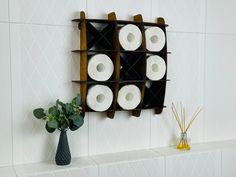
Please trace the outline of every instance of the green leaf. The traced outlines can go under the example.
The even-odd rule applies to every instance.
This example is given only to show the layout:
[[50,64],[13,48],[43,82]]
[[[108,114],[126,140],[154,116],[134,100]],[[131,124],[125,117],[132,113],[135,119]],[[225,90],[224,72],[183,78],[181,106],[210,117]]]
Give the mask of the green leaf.
[[84,119],[81,115],[77,114],[77,115],[70,116],[70,120],[72,120],[72,123],[70,124],[74,125],[79,128],[84,124]]
[[41,119],[45,117],[46,115],[43,108],[38,108],[34,110],[33,113],[36,118]]
[[75,102],[77,106],[81,106],[82,104],[81,96],[79,95],[73,99]]
[[52,106],[54,107],[50,107],[48,112],[50,112],[48,113],[55,117],[58,117],[60,112],[59,111],[56,106]]
[[73,115],[73,107],[68,103],[66,103],[65,106],[66,113],[69,117],[72,113]]
[[56,104],[60,105],[60,106],[64,107],[65,104],[60,101],[58,100],[60,99],[57,99]]
[[56,129],[54,128],[50,128],[46,123],[45,127],[46,129],[49,133],[53,133]]
[[71,131],[74,131],[78,129],[80,127],[75,126],[77,125],[71,124],[69,128],[70,128]]
[[84,119],[82,118],[76,118],[73,122],[73,124],[77,126],[79,129],[84,123]]
[[60,124],[56,121],[58,120],[52,120],[47,122],[47,126],[51,128],[55,128],[55,130],[58,126]]

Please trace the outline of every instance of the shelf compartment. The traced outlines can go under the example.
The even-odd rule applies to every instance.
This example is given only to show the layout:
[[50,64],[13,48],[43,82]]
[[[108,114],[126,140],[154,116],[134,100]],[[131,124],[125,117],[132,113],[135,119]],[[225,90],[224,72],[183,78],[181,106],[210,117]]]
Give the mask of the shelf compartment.
[[87,47],[88,49],[92,49],[99,50],[97,49],[104,50],[113,50],[114,48],[113,42],[113,38],[114,30],[116,26],[115,23],[111,23],[103,25],[99,25],[101,26],[99,28],[94,26],[94,25],[90,23],[86,23],[87,33]]
[[[120,80],[143,80],[144,78],[144,73],[141,71],[145,68],[146,64],[146,54],[144,53],[139,54],[135,53],[122,53],[124,54],[120,54]],[[146,73],[145,74],[146,76]]]
[[[116,60],[117,60],[114,55],[114,53],[104,53],[102,54],[106,54],[111,60],[113,64],[114,68],[114,70],[111,76],[107,81],[110,82],[110,81],[114,81],[116,80],[115,77],[115,71],[116,67],[115,69],[116,64]],[[88,53],[87,58],[88,56],[88,66],[89,64],[89,60],[95,55],[97,54],[94,54]],[[87,79],[88,83],[90,81],[97,81],[95,80],[88,75],[90,74],[87,74]],[[98,53],[101,54],[103,53]],[[100,82],[99,80],[98,82]]]
[[152,82],[154,81],[147,83],[145,85],[145,94],[144,99],[143,108],[146,109],[153,107],[158,107],[164,103],[164,98],[166,87],[166,83],[164,82]]

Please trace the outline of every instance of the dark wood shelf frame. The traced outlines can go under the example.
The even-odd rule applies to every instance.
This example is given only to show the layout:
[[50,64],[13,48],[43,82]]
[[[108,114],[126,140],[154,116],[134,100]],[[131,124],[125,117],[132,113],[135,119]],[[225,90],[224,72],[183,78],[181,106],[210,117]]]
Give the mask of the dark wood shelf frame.
[[[113,92],[113,98],[112,104],[108,110],[104,111],[109,118],[114,118],[116,111],[120,111],[122,110],[117,103],[118,91],[123,85],[134,84],[140,88],[141,94],[141,101],[138,107],[130,111],[134,117],[139,117],[143,109],[154,109],[156,114],[160,114],[165,107],[164,102],[166,87],[166,82],[170,80],[167,77],[167,72],[161,80],[153,81],[146,78],[146,60],[149,55],[160,55],[165,61],[167,67],[167,55],[171,53],[167,51],[167,39],[163,49],[159,52],[153,51],[149,51],[146,49],[145,28],[150,27],[158,27],[162,29],[166,36],[166,27],[168,26],[165,22],[163,18],[158,18],[157,23],[143,22],[142,15],[138,14],[133,17],[133,21],[117,20],[114,12],[108,14],[108,19],[86,19],[85,14],[82,10],[80,13],[80,19],[74,19],[73,22],[79,22],[78,27],[80,30],[80,50],[73,50],[71,51],[80,54],[80,80],[75,80],[71,81],[80,84],[80,92],[82,100],[82,106],[83,112],[95,112],[87,106],[86,101],[87,92],[90,85],[101,84],[109,86]],[[112,78],[107,81],[95,81],[90,78],[87,73],[88,56],[98,53],[104,53],[109,55],[113,62],[114,66],[114,72]],[[142,34],[142,43],[138,50],[132,51],[123,50],[120,45],[118,37],[119,35],[119,29],[121,26],[128,24],[133,24],[139,27]],[[130,70],[139,75],[136,79],[130,75]],[[93,24],[96,23],[104,26],[99,30]],[[127,57],[131,57],[133,56],[136,60],[128,61]],[[122,65],[125,65],[127,70],[121,71]],[[150,85],[149,89],[146,85],[147,81]],[[124,77],[124,74],[128,74],[128,77]]]

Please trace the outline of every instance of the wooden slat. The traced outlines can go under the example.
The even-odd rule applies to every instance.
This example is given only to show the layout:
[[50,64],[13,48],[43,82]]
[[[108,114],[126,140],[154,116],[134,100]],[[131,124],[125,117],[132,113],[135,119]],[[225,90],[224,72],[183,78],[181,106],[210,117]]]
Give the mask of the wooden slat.
[[[147,56],[146,49],[146,44],[145,33],[143,21],[142,15],[138,14],[139,15],[134,16],[134,22],[139,22],[140,24],[138,25],[141,31],[142,35],[142,43],[140,51],[141,49],[144,52],[143,57],[141,60],[142,60],[142,64],[140,65],[141,73],[142,80],[144,80],[144,82],[142,82],[139,86],[141,93],[141,101],[139,107],[140,108],[144,107],[143,106],[144,97],[145,93],[145,89],[146,75],[146,54]],[[139,110],[133,110],[132,113],[133,116],[138,117],[140,116],[142,109],[137,109]]]
[[[80,50],[87,50],[87,42],[86,27],[85,14],[82,10],[80,13],[80,20],[81,18],[80,27]],[[87,52],[81,52],[80,55],[80,80],[87,81]],[[86,110],[86,104],[87,86],[87,82],[83,82],[85,83],[81,83],[80,88],[81,97],[82,101],[82,107],[84,113]]]
[[107,117],[112,118],[114,118],[117,104],[117,100],[119,87],[120,71],[120,49],[118,37],[118,28],[116,20],[116,16],[115,12],[112,12],[108,14],[108,20],[114,22],[114,33],[113,40],[114,50],[117,51],[113,53],[114,70],[114,80],[116,81],[113,85],[113,95],[112,110],[108,111],[107,113]]
[[[157,24],[160,25],[161,25],[161,27],[165,34],[166,39],[166,43],[163,49],[162,50],[163,54],[162,56],[166,63],[166,73],[167,71],[167,52],[168,54],[167,49],[167,42],[166,27],[164,18],[160,17],[158,18],[157,19]],[[163,107],[157,108],[155,110],[155,114],[161,114],[163,110],[164,106]],[[161,95],[163,99],[163,101],[162,105],[164,105],[164,101],[166,89],[166,83],[168,82],[165,82],[165,85],[162,87],[164,87],[164,91],[162,95]],[[167,80],[167,72],[164,78],[161,79],[166,80]]]

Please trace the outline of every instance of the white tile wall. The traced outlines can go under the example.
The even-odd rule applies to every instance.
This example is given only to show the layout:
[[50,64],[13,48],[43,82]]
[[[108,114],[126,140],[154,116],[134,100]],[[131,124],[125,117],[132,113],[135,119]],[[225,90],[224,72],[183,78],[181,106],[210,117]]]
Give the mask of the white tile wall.
[[211,147],[203,144],[198,145],[198,144],[191,146],[191,151],[179,151],[175,149],[177,148],[161,148],[155,149],[153,150],[165,155],[166,160],[165,158],[166,163],[165,168],[166,173],[166,177],[190,177],[188,176],[195,177],[221,177],[221,151],[216,148]]
[[234,19],[235,15],[236,15],[235,8],[236,2],[233,0],[216,0],[218,1],[212,0],[207,0],[207,15],[206,22],[207,20],[206,27],[206,32],[209,33],[228,33],[235,34],[236,32],[236,23]]
[[[115,11],[118,19],[130,20],[137,13],[141,13],[146,21],[154,20],[159,16],[163,16],[169,25],[168,30],[168,48],[172,53],[169,57],[168,76],[172,81],[167,85],[166,104],[168,107],[172,101],[183,101],[187,106],[190,113],[198,106],[205,105],[204,109],[206,113],[203,120],[203,113],[196,121],[188,133],[193,142],[208,140],[235,138],[235,132],[233,127],[235,123],[233,107],[235,105],[234,98],[235,83],[233,65],[235,36],[230,34],[235,33],[235,23],[233,19],[235,2],[231,0],[201,0],[197,1],[191,0],[155,0],[139,1],[129,0],[122,2],[101,0],[97,1],[91,0],[86,1],[80,0],[38,0],[34,1],[28,0],[0,0],[0,79],[4,85],[1,89],[0,95],[3,99],[4,109],[0,109],[0,119],[5,121],[1,126],[0,140],[4,140],[4,146],[0,145],[0,166],[7,165],[12,162],[12,139],[13,141],[13,163],[23,163],[40,161],[54,158],[54,154],[58,139],[58,133],[54,134],[46,133],[41,122],[32,118],[32,109],[41,105],[46,107],[58,97],[66,101],[78,92],[78,84],[71,85],[71,79],[76,77],[77,73],[70,70],[72,65],[74,69],[80,63],[76,60],[78,56],[70,53],[71,49],[79,48],[79,34],[77,29],[72,27],[71,19],[79,16],[79,10],[86,10],[88,18],[106,18],[107,13]],[[140,118],[129,117],[128,113],[124,112],[118,113],[114,120],[104,119],[102,114],[90,114],[82,129],[76,132],[68,133],[72,153],[75,157],[82,155],[121,151],[169,145],[174,143],[178,133],[170,111],[169,107],[159,116],[154,116],[153,111],[144,111]],[[206,63],[204,63],[204,38],[205,22],[207,33],[227,33],[223,35],[206,35]],[[205,98],[206,102],[203,102],[203,81],[205,77]],[[11,119],[13,119],[13,139],[11,133]],[[219,125],[225,126],[224,131],[218,131]],[[224,82],[220,86],[218,77],[223,78]],[[9,33],[11,41],[11,47],[9,50]],[[223,104],[227,99],[227,107]],[[206,76],[203,74],[205,66]],[[76,65],[71,62],[75,60]],[[10,62],[12,68],[10,73]],[[212,63],[216,67],[211,67]],[[224,72],[219,72],[220,68]],[[12,74],[12,84],[10,79]],[[220,94],[225,90],[224,94]]]
[[61,25],[72,25],[71,21],[74,17],[75,18],[79,17],[79,11],[82,10],[86,11],[86,1],[80,0],[81,1],[75,0],[38,0],[34,1],[28,0],[10,0],[10,21],[13,22],[34,23],[38,24]]
[[168,157],[166,159],[166,177],[174,177],[172,176],[179,177],[187,177],[191,176],[196,177],[220,177],[221,174],[220,169],[220,152],[218,151],[214,151],[210,152],[205,152],[188,155],[188,154],[183,155],[179,155]]
[[71,165],[67,166],[56,166],[55,163],[50,161],[46,163],[42,163],[23,165],[19,165],[14,167],[15,170],[18,177],[64,177],[68,176],[73,177],[81,177],[79,176],[86,177],[98,177],[98,169],[96,164],[89,158],[83,157],[84,158],[72,159]]
[[204,29],[205,19],[205,0],[178,0],[177,2],[174,0],[153,0],[152,3],[152,18],[153,20],[157,18],[159,16],[165,17],[167,24],[171,25],[170,26],[167,30],[173,31],[192,32],[204,32],[205,28]]
[[[75,45],[78,40],[74,27],[43,26],[37,25],[11,24],[11,35],[12,47],[11,45],[13,69],[12,67],[13,85],[13,122],[14,132],[13,136],[14,144],[14,163],[24,163],[53,159],[57,143],[58,137],[58,133],[48,135],[44,128],[44,122],[35,119],[32,114],[32,110],[37,107],[46,107],[52,104],[58,98],[66,101],[72,98],[78,93],[78,86],[71,83],[71,63],[72,59],[71,50]],[[88,151],[87,118],[85,124],[78,132],[70,133],[70,137],[73,147],[73,156],[87,155]],[[34,152],[36,148],[38,151]]]
[[11,164],[12,160],[12,132],[11,127],[12,123],[11,116],[11,79],[10,75],[11,71],[10,67],[10,54],[9,33],[9,25],[6,23],[0,23],[0,79],[1,87],[0,96],[1,100],[0,105],[0,131],[1,129],[0,138],[1,143],[0,150],[0,166],[4,165],[8,165]]
[[230,148],[222,150],[222,177],[229,177],[236,176],[236,171],[234,162],[236,158],[236,149],[234,148]]
[[235,103],[236,97],[234,93],[236,89],[235,70],[235,65],[236,63],[234,55],[236,39],[236,35],[216,35],[210,34],[206,36],[206,69],[205,92],[205,108],[206,112],[205,119],[205,138],[209,141],[216,140],[231,139],[236,138],[236,132],[235,128],[236,120],[233,118],[236,113],[235,107],[236,101]]
[[0,22],[7,22],[8,20],[8,8],[9,10],[8,5],[8,0],[0,0]]
[[93,158],[99,165],[99,176],[102,177],[111,177],[109,176],[118,177],[132,177],[130,176],[137,177],[164,177],[165,175],[164,161],[164,157],[149,151],[133,151],[135,152],[130,152],[120,153],[109,155],[102,155],[93,157]]
[[[172,102],[176,103],[181,101],[186,107],[187,112],[187,116],[190,120],[190,118],[197,107],[203,107],[203,95],[202,90],[203,84],[202,75],[204,48],[204,37],[202,34],[180,33],[169,32],[167,38],[168,36],[168,50],[172,52],[168,57],[168,72],[167,77],[171,80],[167,85],[165,104],[167,107],[161,115],[155,115],[151,114],[151,147],[162,146],[167,146],[171,144],[176,144],[176,139],[179,134],[179,129],[170,109]],[[189,130],[189,136],[192,140],[192,142],[197,142],[201,141],[203,136],[202,132],[197,130],[202,130],[203,126],[203,118],[201,114],[196,120],[193,125]]]
[[123,3],[119,2],[118,5],[116,0],[109,0],[111,1],[103,0],[88,0],[88,17],[91,18],[107,18],[107,14],[111,12],[116,12],[117,18],[118,19],[127,20],[131,20],[133,19],[133,15],[142,14],[143,18],[143,19],[148,20],[150,19],[151,11],[150,9],[151,5],[151,0],[139,1],[138,2],[135,0],[126,0],[125,3]]
[[6,166],[8,167],[0,167],[0,173],[1,177],[16,177],[16,174],[14,168],[12,167]]
[[131,116],[129,112],[116,112],[114,119],[105,118],[105,114],[91,113],[89,115],[89,154],[91,155],[103,153],[107,153],[123,151],[139,149],[144,149],[149,147],[150,121],[149,111],[142,111],[141,115],[139,118]]

